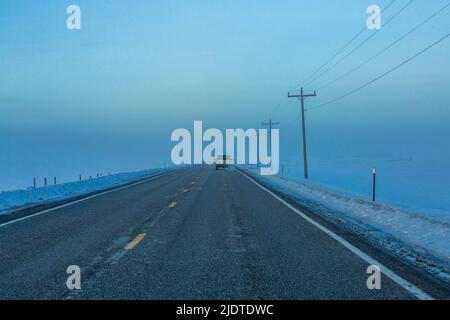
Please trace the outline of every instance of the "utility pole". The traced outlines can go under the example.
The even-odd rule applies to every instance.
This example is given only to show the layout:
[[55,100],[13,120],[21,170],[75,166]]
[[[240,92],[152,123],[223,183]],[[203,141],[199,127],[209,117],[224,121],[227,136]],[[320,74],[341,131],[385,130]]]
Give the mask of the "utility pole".
[[270,157],[272,154],[271,137],[271,131],[273,126],[275,125],[279,125],[281,123],[277,122],[272,122],[271,118],[268,123],[262,123],[263,126],[269,126],[269,132],[268,136],[269,142],[269,151]]
[[306,138],[305,117],[304,100],[308,97],[316,97],[316,91],[312,94],[304,94],[303,92],[303,88],[301,88],[301,90],[300,95],[292,95],[288,92],[288,98],[298,98],[301,102],[301,107],[302,127],[303,147],[304,169],[304,175],[305,179],[308,179],[308,172],[307,153]]

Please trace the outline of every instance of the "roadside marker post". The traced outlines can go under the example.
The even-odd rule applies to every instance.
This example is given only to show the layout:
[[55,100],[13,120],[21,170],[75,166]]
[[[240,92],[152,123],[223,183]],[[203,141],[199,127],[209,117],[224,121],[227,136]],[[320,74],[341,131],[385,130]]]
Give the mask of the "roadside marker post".
[[376,200],[376,168],[373,168],[372,171],[372,201],[375,202]]

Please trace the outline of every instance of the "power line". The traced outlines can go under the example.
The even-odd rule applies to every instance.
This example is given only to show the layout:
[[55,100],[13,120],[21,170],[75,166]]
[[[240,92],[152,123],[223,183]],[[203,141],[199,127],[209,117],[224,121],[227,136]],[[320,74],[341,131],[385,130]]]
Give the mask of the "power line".
[[[367,30],[367,26],[365,26],[354,36],[340,49],[334,54],[323,64],[300,83],[305,83],[309,80],[316,74],[332,61],[333,59],[341,53],[355,40],[365,31]],[[380,15],[381,14],[389,8],[396,0],[393,0],[381,11]],[[295,87],[291,90],[297,89],[301,84],[300,84]]]
[[276,111],[282,107],[283,107],[289,103],[291,101],[286,101],[285,97],[283,97],[276,103],[272,104],[272,106],[275,106],[271,109],[268,108],[270,108],[270,104],[265,110],[260,109],[258,113],[260,117],[270,116],[274,116],[278,113]]
[[316,77],[304,84],[304,86],[310,85],[311,84],[333,69],[343,61],[355,52],[360,48],[379,32],[382,30],[399,15],[415,1],[416,0],[410,0],[408,3],[399,10],[385,23],[384,23],[382,27],[371,34],[364,40],[358,45],[349,52],[335,63],[332,66],[321,73]]
[[[307,82],[315,75],[327,65],[337,56],[343,51],[357,38],[365,31],[366,31],[367,27],[365,27],[360,31],[346,44],[337,52],[332,56],[323,64],[311,74],[306,78],[302,81],[302,84]],[[296,86],[300,86],[300,84]]]
[[290,102],[290,100],[286,101],[286,100],[284,97],[281,99],[280,100],[269,114],[269,115],[273,115],[277,109],[278,109]]
[[390,74],[419,56],[446,39],[450,36],[449,33],[435,42],[411,57],[389,70],[361,86],[343,95],[329,101],[320,105],[308,109],[308,111],[317,109],[322,108],[326,106],[336,102],[357,92],[367,87],[377,81]]
[[450,2],[444,6],[423,21],[419,24],[403,35],[386,47],[377,53],[349,71],[345,73],[333,80],[318,88],[318,90],[326,88],[338,81],[342,79],[359,69],[379,56],[391,48],[425,24],[450,6]]
[[[321,70],[327,65],[337,56],[342,52],[356,39],[365,31],[367,30],[367,26],[365,26],[354,36],[339,50],[334,54],[323,64],[305,79],[303,82],[305,82],[315,75],[315,74]],[[287,104],[285,99],[281,99],[270,113],[271,114],[272,114],[279,108]],[[386,7],[383,8],[378,16],[376,16],[377,18],[383,13],[389,9],[395,2],[397,0],[391,0]],[[289,91],[297,90],[300,86],[300,84],[291,88]]]
[[[353,37],[339,50],[333,55],[322,65],[306,78],[303,82],[305,82],[308,80],[312,77],[324,67],[329,64],[332,60],[342,52],[356,39],[365,31],[367,30],[367,26],[365,26]],[[278,109],[282,106],[286,105],[286,101],[285,99],[281,99],[276,105],[270,113],[271,114],[272,114]],[[383,13],[387,10],[394,4],[396,0],[391,0],[386,7],[383,8],[380,13],[377,17]],[[290,91],[298,89],[301,85],[297,85],[290,89]]]

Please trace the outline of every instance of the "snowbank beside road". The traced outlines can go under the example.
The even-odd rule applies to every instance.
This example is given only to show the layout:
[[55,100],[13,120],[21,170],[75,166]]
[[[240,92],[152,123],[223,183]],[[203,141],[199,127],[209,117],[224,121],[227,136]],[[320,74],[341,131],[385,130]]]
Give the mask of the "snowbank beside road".
[[422,212],[413,212],[379,203],[373,203],[369,201],[356,198],[291,178],[276,176],[260,176],[257,169],[248,167],[243,169],[272,189],[284,194],[301,205],[328,219],[338,225],[362,235],[377,246],[408,260],[434,274],[445,281],[450,281],[450,216],[440,215],[432,215]]
[[121,173],[105,176],[98,178],[50,186],[37,188],[29,188],[24,190],[20,190],[0,192],[0,215],[8,213],[16,209],[32,205],[35,205],[52,201],[65,199],[109,188],[159,173],[168,170],[164,169],[153,169],[137,172]]

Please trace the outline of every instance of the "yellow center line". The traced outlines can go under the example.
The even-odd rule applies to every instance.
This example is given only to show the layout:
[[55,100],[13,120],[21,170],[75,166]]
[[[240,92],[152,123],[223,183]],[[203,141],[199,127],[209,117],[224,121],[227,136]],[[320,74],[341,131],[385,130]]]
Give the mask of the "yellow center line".
[[178,203],[174,201],[170,203],[168,207],[170,208],[174,208],[177,204]]
[[146,235],[146,233],[142,233],[138,235],[125,247],[125,250],[132,250],[137,244],[143,240]]

